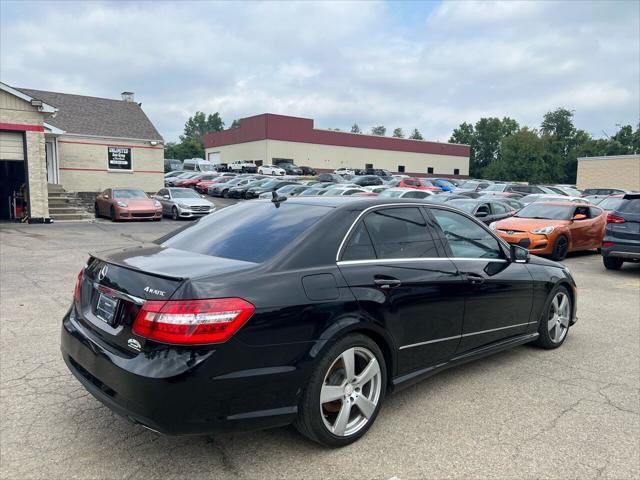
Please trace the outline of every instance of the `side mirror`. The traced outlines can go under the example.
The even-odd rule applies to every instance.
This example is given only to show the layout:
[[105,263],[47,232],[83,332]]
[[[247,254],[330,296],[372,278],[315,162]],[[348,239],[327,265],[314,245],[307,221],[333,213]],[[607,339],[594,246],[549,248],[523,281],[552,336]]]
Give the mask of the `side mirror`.
[[577,214],[573,216],[572,220],[582,220],[587,218],[587,215],[583,214]]
[[528,263],[530,259],[530,255],[529,251],[525,248],[517,245],[510,245],[510,256],[512,261],[516,263]]
[[168,195],[163,195],[161,196],[165,199],[170,199],[170,196]]

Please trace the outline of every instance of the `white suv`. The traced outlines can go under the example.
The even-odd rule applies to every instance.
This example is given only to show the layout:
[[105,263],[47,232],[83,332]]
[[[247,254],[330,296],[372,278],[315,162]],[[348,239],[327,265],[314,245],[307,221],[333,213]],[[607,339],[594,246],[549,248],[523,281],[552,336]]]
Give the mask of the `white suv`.
[[355,173],[353,169],[347,168],[342,167],[342,168],[337,169],[332,173],[339,175],[355,175]]
[[257,167],[253,161],[237,160],[239,161],[235,161],[228,165],[229,170],[236,172],[243,172],[254,173],[257,171]]
[[258,172],[259,174],[284,176],[286,174],[285,170],[277,166],[273,165],[263,165],[258,168]]

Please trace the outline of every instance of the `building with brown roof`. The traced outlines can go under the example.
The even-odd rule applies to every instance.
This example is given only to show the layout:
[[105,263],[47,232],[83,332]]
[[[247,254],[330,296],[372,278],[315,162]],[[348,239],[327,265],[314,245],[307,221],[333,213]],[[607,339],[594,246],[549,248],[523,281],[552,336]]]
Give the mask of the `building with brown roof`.
[[0,173],[4,180],[0,186],[0,218],[7,218],[20,212],[20,205],[15,205],[15,199],[27,190],[25,210],[31,221],[41,221],[49,218],[48,185],[60,185],[70,192],[98,192],[111,187],[137,187],[149,192],[158,190],[163,184],[164,140],[130,92],[124,92],[119,100],[13,87],[0,83]]
[[467,177],[469,173],[470,146],[436,142],[342,132],[315,128],[313,119],[270,114],[262,114],[241,119],[239,127],[206,134],[204,140],[207,159],[216,164],[228,164],[237,160],[254,161],[257,165],[289,162],[302,166],[309,166],[319,172],[332,171],[339,168],[360,169],[375,168],[417,176]]

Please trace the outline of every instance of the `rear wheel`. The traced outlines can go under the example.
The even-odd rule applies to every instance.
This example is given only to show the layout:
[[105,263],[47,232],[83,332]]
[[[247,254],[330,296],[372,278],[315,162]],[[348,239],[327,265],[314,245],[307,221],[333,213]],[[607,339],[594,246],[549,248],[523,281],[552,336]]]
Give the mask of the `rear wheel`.
[[607,257],[603,256],[603,263],[606,269],[611,270],[618,270],[622,267],[623,263],[623,260],[619,258],[613,257]]
[[539,336],[534,343],[539,346],[546,349],[553,349],[559,347],[565,340],[570,326],[572,313],[572,302],[568,291],[565,286],[560,286],[552,292],[550,296],[541,319],[538,330]]
[[555,240],[551,257],[553,260],[558,261],[565,259],[567,255],[568,251],[569,243],[567,237],[563,235],[559,235]]
[[230,190],[226,189],[224,191],[223,189],[222,196],[224,198],[229,198],[229,191]]
[[177,207],[173,206],[175,207],[172,207],[172,219],[174,220],[178,220],[179,218],[179,213]]
[[295,426],[303,435],[321,444],[332,447],[345,446],[357,440],[364,435],[376,419],[385,396],[386,382],[386,365],[382,354],[377,344],[368,337],[360,334],[351,334],[339,340],[322,356],[309,380],[304,392]]
[[100,214],[99,207],[97,203],[95,203],[94,206],[94,210],[95,218],[100,218]]

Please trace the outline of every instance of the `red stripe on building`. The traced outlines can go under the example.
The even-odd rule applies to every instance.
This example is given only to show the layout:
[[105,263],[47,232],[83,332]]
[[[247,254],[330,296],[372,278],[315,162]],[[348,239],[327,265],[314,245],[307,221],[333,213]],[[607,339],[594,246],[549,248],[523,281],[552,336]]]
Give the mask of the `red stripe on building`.
[[163,146],[140,146],[128,145],[118,144],[108,143],[110,144],[104,143],[100,143],[86,142],[78,141],[62,140],[58,140],[58,143],[78,144],[89,145],[101,146],[116,147],[133,148],[152,149],[163,149]]
[[0,130],[24,131],[44,132],[44,127],[41,125],[19,124],[7,123],[0,123]]
[[446,155],[466,157],[470,157],[470,147],[466,145],[443,143],[369,135],[314,129],[314,120],[310,119],[270,114],[263,114],[257,116],[241,119],[239,127],[217,132],[210,132],[204,136],[204,143],[206,148],[216,147],[269,139],[275,140],[346,147],[362,148],[417,153]]
[[[78,171],[86,171],[109,172],[118,172],[118,170],[113,170],[93,168],[66,167],[59,167],[59,170]],[[164,171],[148,170],[122,170],[122,172],[141,173],[164,173]]]

